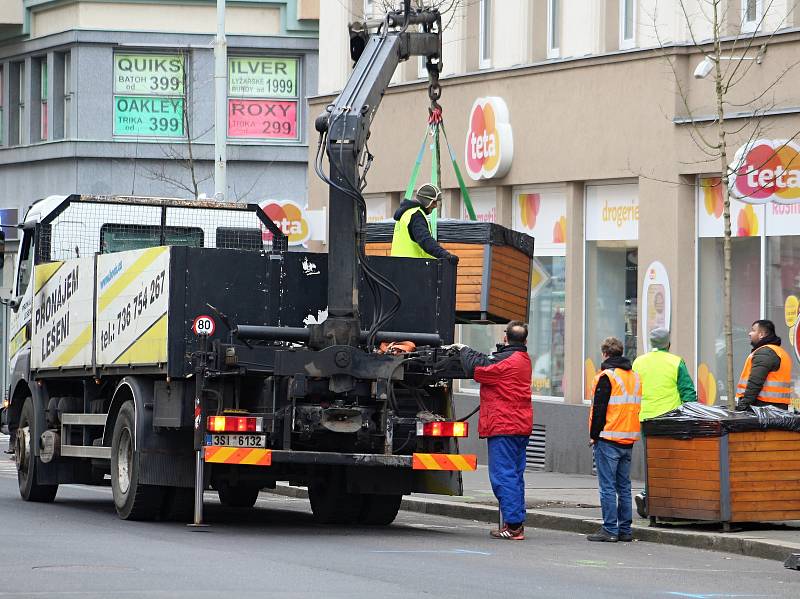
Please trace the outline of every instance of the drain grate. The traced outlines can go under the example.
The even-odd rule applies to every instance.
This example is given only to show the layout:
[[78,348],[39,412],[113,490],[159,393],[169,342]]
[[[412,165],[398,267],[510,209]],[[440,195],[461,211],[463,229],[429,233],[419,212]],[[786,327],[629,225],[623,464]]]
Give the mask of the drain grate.
[[546,426],[534,423],[532,434],[530,435],[526,450],[526,468],[529,470],[544,470],[545,466],[546,436]]

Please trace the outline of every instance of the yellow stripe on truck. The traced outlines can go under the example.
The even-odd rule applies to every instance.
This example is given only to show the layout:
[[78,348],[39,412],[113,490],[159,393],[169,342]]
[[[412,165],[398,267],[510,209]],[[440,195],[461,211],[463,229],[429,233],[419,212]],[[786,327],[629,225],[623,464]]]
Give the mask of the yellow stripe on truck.
[[53,361],[53,366],[62,366],[68,363],[88,344],[92,341],[92,326],[90,323],[80,334],[77,339],[62,352],[57,359]]
[[113,284],[108,287],[98,299],[98,314],[103,313],[110,303],[118,296],[149,266],[164,253],[168,251],[167,247],[160,246],[144,250],[142,254]]
[[42,288],[56,273],[64,263],[62,260],[54,262],[38,265],[34,269],[34,294],[38,294]]
[[149,363],[153,364],[166,362],[167,338],[167,313],[165,313],[125,350],[119,357],[114,360],[114,364],[134,364]]

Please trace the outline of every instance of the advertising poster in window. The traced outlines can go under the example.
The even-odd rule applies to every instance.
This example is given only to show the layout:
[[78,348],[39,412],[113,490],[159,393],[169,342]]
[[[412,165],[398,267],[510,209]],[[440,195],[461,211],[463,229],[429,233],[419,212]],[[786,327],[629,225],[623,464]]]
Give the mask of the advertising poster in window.
[[228,58],[228,119],[227,136],[232,139],[267,140],[299,140],[298,115],[299,92],[298,87],[298,59],[283,57],[233,56]]
[[585,231],[586,240],[638,240],[639,211],[638,188],[637,184],[620,184],[618,185],[591,185],[586,187]]
[[566,249],[566,197],[562,188],[522,188],[514,190],[512,209],[512,229],[531,235],[535,238],[535,248],[537,255],[563,255]]
[[[706,177],[699,179],[698,192],[698,235],[702,238],[724,236],[723,202],[723,192],[719,177]],[[733,237],[755,237],[760,235],[763,230],[765,219],[765,207],[761,205],[754,205],[731,198],[731,232]]]
[[114,53],[114,116],[113,135],[123,137],[185,138],[186,134],[184,121],[185,101],[185,58],[182,54]]
[[642,328],[646,352],[650,351],[649,332],[656,328],[662,328],[670,330],[671,310],[671,293],[668,275],[665,266],[660,262],[654,260],[645,271],[642,295],[645,301],[645,308],[642,314],[643,322]]

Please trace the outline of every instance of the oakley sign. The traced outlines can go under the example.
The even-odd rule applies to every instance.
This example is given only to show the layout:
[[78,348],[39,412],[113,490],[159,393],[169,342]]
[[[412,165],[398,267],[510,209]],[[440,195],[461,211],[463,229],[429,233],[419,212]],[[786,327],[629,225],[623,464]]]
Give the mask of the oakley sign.
[[510,168],[513,156],[513,138],[508,109],[504,100],[499,97],[485,97],[474,100],[470,116],[470,121],[465,144],[465,162],[467,171],[472,180],[488,179],[505,175]]
[[788,140],[759,140],[741,147],[736,153],[731,168],[731,174],[728,181],[729,188],[732,196],[745,202],[757,204],[764,204],[772,201],[787,204],[800,202],[800,145]]

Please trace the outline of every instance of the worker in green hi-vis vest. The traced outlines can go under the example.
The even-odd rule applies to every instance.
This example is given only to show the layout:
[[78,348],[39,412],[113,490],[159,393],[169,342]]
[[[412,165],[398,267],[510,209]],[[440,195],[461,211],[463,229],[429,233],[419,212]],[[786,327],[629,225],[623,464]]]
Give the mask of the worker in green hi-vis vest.
[[[634,372],[639,374],[642,384],[641,406],[639,416],[640,420],[658,417],[678,407],[684,403],[697,401],[696,390],[685,363],[681,357],[669,352],[670,344],[670,334],[668,330],[658,327],[649,332],[651,351],[636,358],[632,367]],[[647,517],[646,494],[642,493],[635,497],[637,511],[642,518]]]
[[404,199],[394,214],[395,225],[392,242],[391,255],[397,257],[430,258],[446,259],[454,265],[458,264],[458,257],[444,249],[431,235],[430,224],[427,217],[441,202],[441,191],[435,186],[431,184],[424,184],[417,190],[414,200]]

